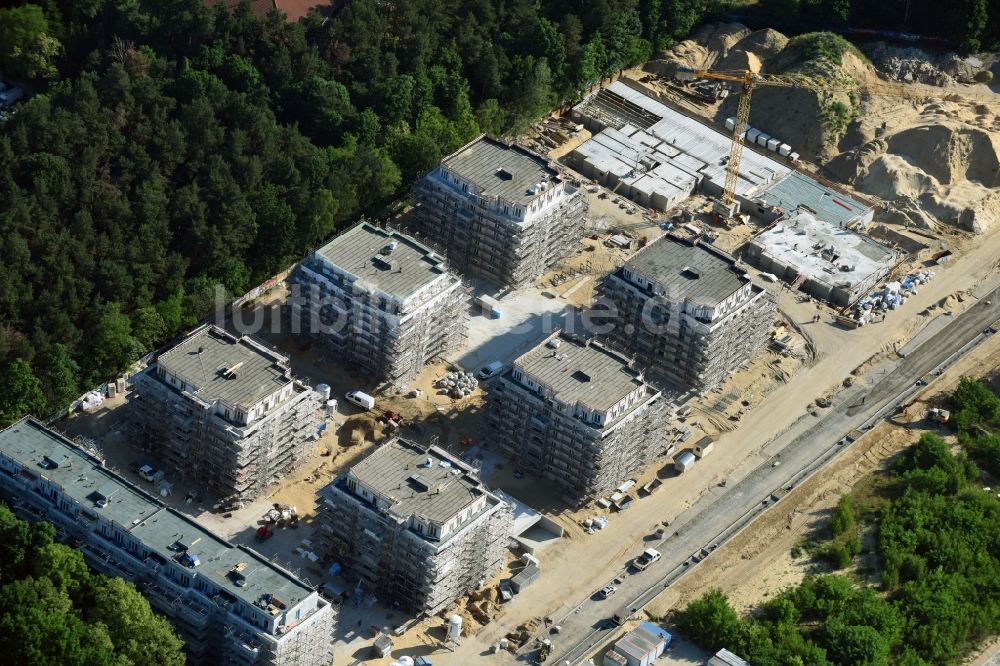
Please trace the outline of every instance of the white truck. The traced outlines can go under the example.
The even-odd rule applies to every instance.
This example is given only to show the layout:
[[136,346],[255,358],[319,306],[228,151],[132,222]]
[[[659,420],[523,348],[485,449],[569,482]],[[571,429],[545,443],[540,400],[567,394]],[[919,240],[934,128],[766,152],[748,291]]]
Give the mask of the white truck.
[[661,553],[655,549],[647,548],[637,557],[633,560],[632,565],[636,570],[641,571],[645,570],[649,566],[657,561],[661,558]]

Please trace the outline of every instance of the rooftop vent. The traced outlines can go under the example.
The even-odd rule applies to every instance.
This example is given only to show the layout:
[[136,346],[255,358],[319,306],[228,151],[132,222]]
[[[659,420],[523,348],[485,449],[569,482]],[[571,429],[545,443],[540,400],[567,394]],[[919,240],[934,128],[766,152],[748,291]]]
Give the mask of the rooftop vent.
[[44,454],[41,465],[44,469],[51,470],[61,467],[70,467],[68,455],[63,454],[57,458],[52,458]]
[[571,376],[578,381],[586,383],[591,381],[591,377],[586,373],[580,370],[576,370]]
[[393,267],[392,259],[387,256],[380,255],[376,255],[372,260],[374,265],[378,268],[385,270],[391,270]]
[[688,266],[686,266],[682,269],[681,274],[682,276],[688,279],[699,279],[700,275],[697,271]]
[[416,490],[420,492],[424,492],[428,490],[428,486],[421,480],[418,474],[411,474],[407,479],[408,484]]
[[384,256],[390,255],[398,246],[398,241],[392,241],[384,245],[380,250],[380,254]]
[[495,174],[498,178],[502,180],[509,181],[513,179],[513,175],[510,172],[503,168],[498,168]]
[[223,372],[223,376],[227,379],[234,379],[239,376],[239,371],[244,362],[242,361],[227,368]]

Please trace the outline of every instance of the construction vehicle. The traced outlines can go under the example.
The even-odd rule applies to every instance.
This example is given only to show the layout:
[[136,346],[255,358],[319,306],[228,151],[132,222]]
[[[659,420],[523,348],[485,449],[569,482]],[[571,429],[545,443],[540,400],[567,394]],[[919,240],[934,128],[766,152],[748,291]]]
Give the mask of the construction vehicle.
[[273,529],[274,521],[268,520],[256,530],[256,539],[259,541],[264,541],[273,536]]
[[[876,95],[912,99],[933,98],[933,93],[913,85],[884,82],[872,83],[834,83],[821,79],[798,75],[763,74],[748,70],[738,71],[720,71],[679,68],[675,77],[681,81],[694,81],[700,79],[713,79],[738,84],[740,92],[736,121],[732,129],[732,140],[730,153],[726,161],[726,178],[721,201],[721,208],[715,212],[729,219],[734,218],[738,212],[735,190],[738,181],[739,169],[746,134],[749,127],[750,106],[753,91],[760,86],[805,89],[820,93],[844,93],[868,96]],[[961,98],[972,100],[979,99],[996,101],[996,94],[988,97],[963,94]]]
[[950,411],[942,408],[931,408],[928,413],[928,415],[932,421],[939,423],[947,423],[950,419]]

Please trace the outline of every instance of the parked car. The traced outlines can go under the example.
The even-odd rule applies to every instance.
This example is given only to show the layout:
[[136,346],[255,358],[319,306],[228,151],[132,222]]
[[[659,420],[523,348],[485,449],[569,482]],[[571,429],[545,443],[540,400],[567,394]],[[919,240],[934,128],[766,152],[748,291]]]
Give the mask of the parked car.
[[477,374],[479,378],[483,380],[488,379],[500,373],[503,368],[503,364],[499,361],[494,361],[482,367]]
[[661,554],[657,550],[650,548],[643,550],[643,553],[634,559],[632,564],[635,569],[639,571],[645,570],[648,566],[657,561],[661,558]]
[[617,590],[617,587],[613,585],[608,585],[599,590],[599,596],[603,599],[607,599],[611,596],[614,595]]
[[346,393],[345,398],[350,402],[366,410],[374,409],[375,403],[375,399],[371,396],[359,390],[354,390]]
[[155,480],[156,470],[149,465],[143,465],[138,468],[137,472],[139,476],[148,482],[152,482]]

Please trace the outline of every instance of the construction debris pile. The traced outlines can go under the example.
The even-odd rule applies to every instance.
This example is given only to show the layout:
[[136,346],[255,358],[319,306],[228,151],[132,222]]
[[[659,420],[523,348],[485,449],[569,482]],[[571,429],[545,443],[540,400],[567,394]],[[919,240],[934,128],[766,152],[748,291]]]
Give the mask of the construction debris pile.
[[[910,296],[915,296],[918,292],[918,286],[925,284],[935,275],[933,271],[920,271],[909,274],[900,280],[887,283],[884,287],[872,293],[859,301],[852,310],[851,317],[861,325],[876,321],[876,317],[884,316],[885,312],[889,310],[895,310],[902,306]],[[877,321],[881,321],[880,317]]]
[[874,42],[864,47],[865,53],[871,60],[877,70],[892,80],[910,83],[919,83],[938,86],[951,86],[957,83],[974,83],[979,72],[984,71],[984,62],[976,57],[961,58],[954,52],[935,54],[915,47],[901,47],[879,42]]
[[520,625],[514,630],[505,636],[510,642],[510,647],[515,650],[526,644],[539,629],[541,622],[538,618],[534,618],[529,621]]
[[578,136],[584,129],[583,125],[575,122],[568,118],[548,118],[533,126],[534,136],[529,140],[528,147],[540,153],[545,154],[563,144]]
[[473,373],[465,371],[453,371],[448,373],[441,379],[437,383],[437,388],[445,390],[450,397],[457,399],[466,397],[472,394],[478,386],[478,381]]
[[582,521],[582,526],[587,534],[593,534],[597,531],[602,530],[607,524],[609,518],[605,515],[601,515],[588,518]]

